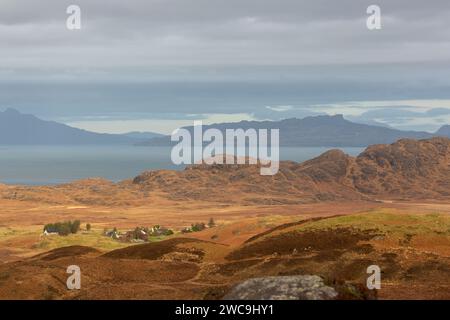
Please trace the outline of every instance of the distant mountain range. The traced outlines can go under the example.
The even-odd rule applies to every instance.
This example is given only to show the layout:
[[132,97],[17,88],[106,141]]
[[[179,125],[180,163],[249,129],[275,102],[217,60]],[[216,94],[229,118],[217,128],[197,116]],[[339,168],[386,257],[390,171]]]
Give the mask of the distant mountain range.
[[[223,123],[203,126],[203,131],[212,128],[219,129],[224,135],[225,129],[236,129],[241,128],[245,130],[250,128],[259,129],[280,129],[280,146],[305,147],[314,147],[318,146],[329,147],[363,147],[374,144],[389,144],[403,138],[422,139],[430,138],[434,136],[441,136],[450,137],[450,126],[444,126],[436,133],[432,133],[417,131],[404,131],[382,126],[356,123],[347,120],[341,115],[330,116],[326,115],[320,115],[298,119],[294,118],[278,121],[243,121],[235,123]],[[165,136],[151,139],[139,145],[156,146],[172,145],[176,143],[170,141],[170,136]],[[192,134],[194,127],[186,127]]]
[[155,137],[162,136],[154,133],[143,133],[133,132],[125,134],[106,134],[96,133],[72,127],[58,122],[41,120],[33,115],[23,114],[16,110],[10,108],[5,111],[0,113],[0,144],[3,145],[103,145],[126,144],[130,145]]
[[[404,131],[382,126],[356,123],[347,120],[341,115],[330,116],[322,115],[300,119],[294,118],[278,121],[244,121],[233,123],[223,123],[203,126],[203,131],[213,127],[225,133],[225,129],[280,129],[280,146],[305,147],[363,147],[374,144],[388,144],[402,138],[423,139],[439,136],[450,137],[450,125],[444,125],[435,133],[419,131]],[[72,127],[61,123],[39,119],[33,115],[23,114],[12,108],[0,113],[0,145],[109,145],[122,144],[146,146],[169,146],[174,145],[169,136],[151,132],[131,132],[123,134],[105,134],[92,132]],[[185,128],[193,133],[193,126]]]

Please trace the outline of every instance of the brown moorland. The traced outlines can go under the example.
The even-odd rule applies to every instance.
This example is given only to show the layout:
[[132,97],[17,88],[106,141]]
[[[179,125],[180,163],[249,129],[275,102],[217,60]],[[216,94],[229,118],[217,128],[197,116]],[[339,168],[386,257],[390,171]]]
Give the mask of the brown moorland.
[[[331,284],[346,282],[364,286],[367,265],[378,264],[382,268],[383,289],[379,291],[379,298],[450,298],[450,209],[448,189],[450,180],[450,140],[442,137],[425,140],[401,140],[393,144],[371,146],[354,159],[335,149],[303,163],[281,161],[280,172],[274,176],[260,176],[258,166],[238,165],[196,165],[181,171],[162,170],[146,172],[133,179],[116,183],[96,178],[55,186],[0,186],[0,256],[4,263],[0,265],[0,298],[5,299],[129,299],[187,299],[220,298],[236,283],[252,277],[277,275],[318,274]],[[212,216],[216,221],[216,227],[184,235],[177,234],[166,240],[139,245],[123,244],[100,235],[102,229],[116,227],[123,229],[159,224],[178,230],[197,222],[207,222]],[[92,223],[93,231],[65,237],[41,237],[43,224],[71,219]],[[65,286],[67,265],[78,264],[82,270],[82,290],[69,292]]]
[[[389,208],[357,214],[314,219],[279,226],[252,238],[243,244],[236,246],[189,238],[177,237],[159,242],[137,245],[111,251],[105,254],[91,248],[76,246],[61,248],[20,261],[0,265],[0,299],[219,299],[230,290],[232,286],[249,278],[265,276],[314,274],[323,277],[328,284],[340,288],[362,288],[365,284],[367,267],[374,264],[379,265],[382,271],[382,289],[377,292],[379,299],[450,299],[450,215],[398,213]],[[65,284],[67,265],[79,265],[82,272],[82,290],[67,291]],[[365,299],[364,291],[346,289],[340,293],[342,298]]]

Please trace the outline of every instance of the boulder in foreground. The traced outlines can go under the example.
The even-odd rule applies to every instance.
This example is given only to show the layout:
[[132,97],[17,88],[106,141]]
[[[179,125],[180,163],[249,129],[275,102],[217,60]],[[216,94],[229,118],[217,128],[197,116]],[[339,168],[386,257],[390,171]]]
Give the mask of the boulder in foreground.
[[321,277],[314,275],[302,275],[300,276],[279,276],[256,278],[247,280],[239,284],[235,288],[223,298],[226,300],[330,300],[336,298],[338,295],[334,288],[325,285]]

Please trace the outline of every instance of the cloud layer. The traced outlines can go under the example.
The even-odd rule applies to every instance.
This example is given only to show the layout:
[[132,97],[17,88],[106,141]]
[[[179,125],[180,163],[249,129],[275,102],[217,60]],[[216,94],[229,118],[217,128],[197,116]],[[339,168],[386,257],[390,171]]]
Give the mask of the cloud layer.
[[200,66],[273,65],[312,65],[429,62],[449,62],[450,36],[448,29],[450,18],[450,2],[443,0],[435,0],[432,4],[417,0],[377,1],[382,10],[383,29],[378,32],[369,32],[366,27],[366,9],[372,2],[347,0],[338,1],[264,0],[190,0],[130,0],[76,1],[82,11],[82,29],[78,31],[67,31],[65,24],[67,7],[73,1],[36,0],[32,5],[26,0],[3,0],[0,6],[0,40],[3,45],[0,66],[9,70],[34,68],[59,73],[64,71],[101,73],[119,69],[132,72],[134,68],[158,68],[162,66],[185,67]]
[[[380,0],[376,3],[381,6],[383,30],[369,31],[366,27],[366,9],[373,1],[289,0],[129,0],[77,0],[82,16],[82,30],[70,31],[66,28],[66,8],[75,1],[37,0],[32,3],[24,0],[3,0],[0,4],[0,107],[12,107],[54,119],[105,116],[115,119],[119,115],[126,119],[139,117],[171,119],[176,113],[187,119],[192,115],[241,113],[256,118],[276,119],[282,116],[305,116],[324,112],[339,113],[339,108],[316,110],[313,105],[354,101],[424,99],[449,99],[450,85],[450,1],[435,0],[431,3],[418,0]],[[290,110],[275,110],[280,106],[291,106]]]

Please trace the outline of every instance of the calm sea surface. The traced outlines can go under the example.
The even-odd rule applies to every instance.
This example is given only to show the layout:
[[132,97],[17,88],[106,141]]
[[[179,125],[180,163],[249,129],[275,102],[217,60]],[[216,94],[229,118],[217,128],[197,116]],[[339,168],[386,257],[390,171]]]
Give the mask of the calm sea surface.
[[[183,167],[174,165],[170,160],[171,147],[106,146],[0,146],[0,183],[15,184],[40,185],[64,183],[74,180],[91,177],[101,177],[115,181],[131,178],[145,170],[156,169],[183,169]],[[317,156],[331,148],[321,147],[293,148],[281,147],[280,152],[280,159],[301,162]],[[358,155],[364,148],[340,148],[349,155]]]

